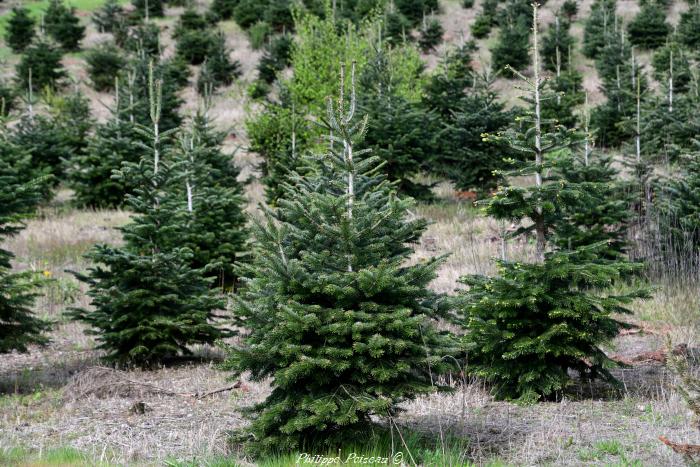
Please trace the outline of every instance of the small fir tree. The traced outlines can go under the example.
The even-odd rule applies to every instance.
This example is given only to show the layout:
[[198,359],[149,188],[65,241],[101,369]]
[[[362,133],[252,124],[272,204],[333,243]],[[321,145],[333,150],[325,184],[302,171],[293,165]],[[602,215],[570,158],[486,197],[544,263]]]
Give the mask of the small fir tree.
[[[11,262],[14,254],[0,247],[0,353],[6,353],[14,350],[23,352],[28,350],[28,346],[45,344],[48,340],[44,333],[50,329],[50,323],[35,316],[32,310],[36,294],[37,281],[32,271],[13,273]],[[4,133],[0,137],[0,241],[17,234],[23,228],[22,220],[33,213],[41,198],[42,185],[40,181],[27,182],[27,174],[33,172],[30,156],[20,147],[7,140]]]
[[99,32],[110,33],[114,31],[119,27],[119,23],[125,20],[124,17],[124,11],[119,1],[120,0],[107,0],[104,5],[95,11],[92,16],[92,21]]
[[190,264],[192,268],[205,271],[208,275],[215,276],[210,285],[227,291],[237,286],[238,268],[245,259],[247,247],[246,217],[244,211],[245,202],[242,185],[237,181],[238,173],[231,156],[223,153],[220,148],[224,135],[211,129],[205,113],[200,113],[195,116],[193,127],[187,134],[181,135],[179,147],[175,157],[182,165],[184,176],[176,182],[173,191],[180,194],[180,198],[187,201],[186,228],[181,237],[172,239],[178,244],[190,248],[193,252]]
[[424,21],[424,24],[421,30],[420,36],[418,44],[423,52],[427,53],[433,50],[442,43],[443,39],[444,29],[439,20],[435,18],[431,18],[430,20]]
[[21,7],[14,7],[10,16],[7,22],[4,39],[6,44],[16,53],[21,53],[30,45],[35,36],[35,20],[29,15],[29,11],[25,8]]
[[116,79],[126,65],[127,60],[113,43],[104,43],[86,52],[85,58],[87,65],[87,72],[92,83],[92,87],[97,91],[104,92],[113,90]]
[[565,389],[570,382],[569,370],[577,371],[583,378],[602,378],[611,382],[616,382],[609,370],[615,363],[599,348],[601,344],[615,337],[624,324],[613,318],[611,314],[628,312],[623,305],[646,293],[638,291],[623,295],[609,293],[613,280],[634,269],[629,263],[618,261],[602,262],[598,256],[605,245],[598,242],[572,251],[551,250],[550,238],[562,208],[585,200],[590,192],[585,185],[568,182],[558,176],[550,177],[546,175],[553,166],[552,157],[575,142],[575,133],[558,128],[547,133],[540,114],[543,87],[538,46],[537,3],[533,5],[534,44],[533,53],[534,75],[531,80],[521,77],[528,85],[534,112],[522,120],[525,126],[522,130],[516,128],[504,136],[514,150],[527,156],[513,174],[535,179],[532,186],[504,186],[487,203],[486,212],[497,219],[515,221],[521,225],[515,235],[533,230],[536,239],[534,263],[524,263],[503,258],[498,262],[499,275],[495,277],[469,276],[461,279],[470,289],[462,295],[461,310],[469,332],[465,338],[470,346],[470,368],[473,373],[495,383],[495,396],[527,402],[554,396]]
[[677,27],[677,33],[680,41],[690,49],[696,52],[700,50],[700,4],[696,3],[690,5],[690,7],[688,11],[681,13],[681,17]]
[[25,90],[30,88],[34,91],[41,91],[47,88],[55,89],[60,86],[62,80],[68,76],[61,62],[62,58],[62,50],[43,38],[36,41],[26,48],[19,62],[16,67],[16,81],[19,88]]
[[85,274],[77,274],[78,279],[90,285],[88,294],[91,298],[93,309],[73,309],[72,316],[90,326],[89,333],[96,335],[100,348],[106,352],[106,359],[120,363],[147,366],[163,362],[170,358],[190,354],[189,345],[212,342],[228,335],[228,331],[218,328],[213,321],[216,317],[214,310],[222,306],[221,300],[209,291],[209,280],[202,271],[191,268],[192,251],[176,242],[186,231],[186,210],[182,208],[180,193],[173,192],[167,188],[182,175],[181,168],[162,152],[164,140],[173,133],[160,131],[161,86],[152,68],[149,74],[149,87],[152,128],[143,132],[152,141],[152,147],[138,163],[128,163],[115,175],[120,178],[129,178],[137,187],[134,195],[128,197],[129,207],[135,214],[131,223],[121,228],[125,246],[96,245],[86,256],[96,265]]
[[483,194],[495,188],[501,178],[498,172],[506,167],[503,155],[506,149],[503,144],[483,138],[485,134],[496,134],[506,130],[515,117],[515,112],[506,110],[505,105],[498,100],[496,93],[491,90],[492,77],[487,75],[473,78],[475,82],[455,104],[451,118],[442,121],[441,127],[435,134],[433,145],[439,149],[439,156],[435,158],[433,172],[452,180],[457,190],[473,190]]
[[646,0],[642,2],[642,7],[640,12],[628,26],[629,39],[631,43],[645,49],[655,49],[665,44],[668,36],[671,31],[671,27],[666,21],[666,13],[663,7],[654,0]]
[[569,68],[571,51],[575,44],[574,40],[570,33],[570,23],[566,20],[562,20],[557,15],[554,22],[550,27],[543,39],[542,48],[543,65],[545,69],[554,72]]
[[227,365],[236,375],[249,370],[254,380],[272,379],[272,393],[252,410],[254,417],[250,430],[254,436],[249,446],[254,454],[291,451],[317,442],[332,450],[351,437],[367,436],[372,428],[372,415],[392,417],[399,409],[398,404],[439,387],[432,377],[449,369],[443,357],[453,351],[447,337],[437,332],[433,324],[438,297],[426,287],[441,259],[405,265],[412,250],[408,245],[417,240],[425,228],[425,221],[406,219],[412,202],[395,196],[390,186],[378,172],[379,160],[358,148],[366,122],[355,117],[354,92],[349,105],[343,100],[343,85],[337,109],[330,101],[328,115],[329,153],[317,162],[321,165],[309,175],[292,177],[276,212],[266,212],[264,221],[257,224],[254,261],[244,293],[235,302],[234,317],[246,331],[239,346],[231,347]]
[[51,0],[44,17],[44,25],[46,33],[56,41],[64,50],[71,51],[75,51],[79,49],[80,43],[85,34],[85,27],[81,25],[78,17],[76,16],[74,8],[65,6],[64,0]]
[[560,9],[560,13],[565,17],[566,17],[569,22],[573,20],[578,13],[578,5],[576,0],[565,0],[562,4]]
[[130,0],[137,13],[140,17],[147,18],[161,17],[164,16],[164,12],[165,0]]
[[124,177],[112,176],[121,169],[123,163],[138,163],[148,142],[134,122],[128,106],[130,96],[120,96],[117,91],[115,108],[111,109],[112,116],[107,122],[96,125],[93,133],[89,136],[86,149],[73,158],[69,175],[70,186],[74,190],[75,202],[80,206],[96,208],[115,208],[123,206],[128,196],[135,194],[135,181]]
[[210,13],[215,17],[220,20],[226,20],[231,19],[234,13],[234,10],[240,0],[213,0],[210,6]]
[[668,86],[666,90],[672,93],[681,93],[686,92],[689,88],[692,77],[691,72],[691,66],[689,58],[691,52],[675,40],[671,40],[665,45],[657,50],[654,54],[652,60],[652,64],[654,71],[654,78],[659,82]]
[[596,59],[599,52],[606,45],[606,39],[614,24],[616,7],[616,0],[595,0],[591,7],[591,11],[585,23],[584,29],[583,46],[582,51],[584,55],[589,58]]
[[492,62],[494,69],[499,71],[508,69],[521,70],[530,65],[530,60],[528,51],[529,45],[529,29],[521,23],[510,22],[501,27],[498,38],[498,41],[492,50]]
[[203,95],[208,90],[212,90],[222,86],[228,86],[237,78],[241,75],[240,63],[230,59],[230,51],[226,45],[226,40],[223,33],[219,32],[213,36],[212,41],[207,52],[207,58],[203,65],[197,85],[198,92]]
[[368,117],[370,121],[364,140],[365,144],[372,152],[374,156],[380,158],[384,164],[382,170],[390,181],[395,183],[399,193],[418,198],[429,199],[432,195],[429,186],[417,183],[412,180],[420,171],[421,167],[431,165],[427,162],[432,158],[430,144],[434,115],[430,112],[426,112],[420,103],[411,103],[397,92],[400,85],[384,51],[377,50],[360,77],[360,85],[365,95],[360,99],[359,106],[360,112]]
[[273,37],[268,43],[257,67],[259,79],[270,85],[276,79],[277,73],[281,71],[290,65],[291,57],[291,52],[293,41],[291,35],[285,34]]
[[0,118],[7,117],[15,108],[16,103],[18,95],[17,90],[13,87],[5,82],[0,80]]

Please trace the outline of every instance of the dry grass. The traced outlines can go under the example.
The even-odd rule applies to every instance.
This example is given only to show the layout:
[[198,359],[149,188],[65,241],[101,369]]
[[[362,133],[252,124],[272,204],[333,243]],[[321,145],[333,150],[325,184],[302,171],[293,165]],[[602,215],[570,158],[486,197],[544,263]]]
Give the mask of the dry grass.
[[[66,445],[80,450],[96,461],[124,465],[162,465],[165,460],[191,461],[197,466],[216,456],[230,456],[245,465],[246,461],[228,441],[228,431],[246,425],[239,409],[264,398],[269,392],[268,384],[246,382],[239,388],[199,400],[186,395],[229,386],[226,375],[215,367],[221,351],[206,347],[194,349],[203,362],[148,371],[132,370],[124,374],[94,369],[100,363],[93,339],[85,335],[83,326],[66,320],[62,314],[69,305],[89,305],[84,290],[65,269],[84,271],[89,265],[82,256],[94,242],[119,243],[117,227],[128,221],[128,213],[120,211],[76,211],[64,202],[70,194],[62,192],[54,205],[42,211],[21,234],[2,245],[17,254],[16,267],[49,271],[54,278],[36,304],[37,313],[58,321],[48,347],[2,357],[0,367],[0,451],[18,447],[41,452]],[[673,390],[673,379],[662,365],[645,365],[617,372],[625,385],[621,397],[588,385],[574,391],[576,398],[524,407],[493,401],[485,387],[475,382],[457,386],[454,393],[422,398],[406,405],[400,423],[436,435],[447,433],[468,440],[467,457],[480,465],[496,459],[511,465],[681,465],[681,459],[655,439],[662,434],[678,442],[700,443],[683,402]],[[450,253],[432,287],[439,292],[454,293],[462,274],[494,274],[494,257],[502,256],[501,234],[507,226],[483,217],[473,205],[455,200],[450,185],[442,184],[436,188],[440,203],[419,205],[413,214],[432,221],[416,252],[413,260]],[[665,336],[697,348],[699,300],[695,280],[689,285],[660,285],[652,300],[633,304],[633,320],[647,331],[619,337],[608,350],[617,356],[630,357],[664,346]],[[233,23],[223,23],[234,58],[242,62],[243,79],[218,93],[212,113],[218,126],[230,133],[225,149],[231,153],[239,146],[244,147],[234,155],[243,180],[257,173],[257,156],[245,151],[244,120],[251,110],[244,90],[253,78],[259,52],[252,51],[243,32]],[[457,0],[444,1],[440,15],[450,44],[469,36],[469,24],[481,1],[470,12],[461,8]],[[574,62],[586,75],[585,87],[592,92],[592,102],[599,102],[598,81],[591,63],[577,55]],[[529,258],[534,247],[526,242],[510,242],[505,250],[508,258]],[[256,180],[247,186],[250,213],[263,199],[262,186]],[[82,58],[70,55],[66,60],[73,75],[84,81]],[[505,98],[514,102],[519,98],[510,81],[500,79],[497,88],[507,90]],[[543,22],[549,22],[562,0],[550,0],[543,10]],[[185,114],[194,110],[199,103],[192,89],[185,91]],[[94,94],[81,82],[93,103],[93,110],[102,108],[98,101],[109,102],[109,96]],[[488,62],[490,38],[480,42],[479,57]],[[626,19],[634,12],[631,2],[618,2]],[[669,18],[674,22],[683,7],[675,1]],[[103,40],[90,26],[86,43]],[[580,40],[582,25],[578,21],[571,32]],[[584,0],[579,5],[584,16],[592,0]],[[425,58],[434,67],[439,53]],[[163,24],[171,27],[173,10]],[[143,413],[133,407],[142,402]],[[166,38],[169,54],[173,44]]]

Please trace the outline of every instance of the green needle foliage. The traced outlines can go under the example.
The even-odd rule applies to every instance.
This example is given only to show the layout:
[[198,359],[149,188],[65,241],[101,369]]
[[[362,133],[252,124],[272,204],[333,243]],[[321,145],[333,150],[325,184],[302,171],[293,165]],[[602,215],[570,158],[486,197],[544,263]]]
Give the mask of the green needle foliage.
[[417,198],[428,199],[432,197],[430,186],[414,182],[412,178],[418,175],[422,167],[428,167],[433,156],[430,145],[432,138],[431,129],[434,125],[435,115],[430,112],[426,112],[421,104],[411,102],[397,92],[400,85],[396,80],[401,78],[392,74],[388,58],[383,51],[377,50],[360,77],[360,85],[364,92],[359,104],[360,112],[368,117],[370,122],[364,140],[366,146],[371,149],[373,155],[380,158],[384,163],[382,170],[391,182],[395,183],[399,193]]
[[432,18],[429,20],[425,21],[420,33],[419,46],[424,53],[427,53],[433,50],[442,43],[443,39],[444,29],[440,21],[436,18]]
[[51,0],[47,9],[44,19],[44,25],[47,34],[60,44],[63,49],[67,51],[75,51],[79,49],[80,42],[83,38],[85,34],[85,27],[80,24],[80,20],[75,14],[74,8],[66,6],[63,0]]
[[527,186],[504,186],[487,202],[485,211],[495,218],[520,224],[513,236],[533,231],[536,241],[534,262],[509,261],[505,256],[498,263],[499,273],[496,277],[468,276],[461,279],[470,288],[460,296],[460,316],[469,331],[464,338],[470,347],[469,366],[472,373],[494,383],[496,397],[527,402],[556,397],[571,383],[570,369],[585,379],[601,378],[614,384],[615,380],[609,370],[615,364],[599,347],[614,337],[625,324],[613,318],[613,314],[628,313],[624,306],[635,298],[645,296],[644,290],[616,296],[609,289],[614,282],[636,268],[625,261],[604,261],[599,257],[606,247],[606,243],[593,243],[574,250],[552,248],[551,239],[557,228],[557,220],[565,209],[573,209],[581,203],[594,203],[595,188],[585,183],[568,181],[552,171],[556,166],[556,156],[577,142],[577,135],[558,126],[546,132],[552,123],[541,120],[540,109],[544,83],[540,76],[536,3],[533,14],[534,34],[534,76],[530,81],[521,75],[528,87],[533,112],[522,118],[520,127],[510,130],[501,138],[510,144],[511,150],[524,156],[510,176],[520,175],[534,180],[534,184]]
[[103,92],[113,90],[116,79],[126,65],[127,61],[118,48],[113,43],[103,43],[92,49],[87,52],[85,58],[87,65],[87,71],[92,83],[92,87],[97,91]]
[[640,12],[628,26],[628,30],[630,42],[635,45],[645,49],[655,49],[665,44],[667,37],[671,31],[671,27],[666,21],[666,13],[665,8],[657,3],[656,0],[646,0],[642,2],[642,7]]
[[542,48],[543,65],[545,69],[554,72],[569,68],[571,51],[575,44],[574,38],[570,35],[570,25],[569,21],[560,19],[557,15],[555,21],[550,27],[543,39]]
[[131,179],[112,176],[122,168],[122,162],[138,163],[144,151],[144,146],[147,141],[132,119],[128,109],[128,96],[120,97],[118,93],[115,106],[109,121],[96,125],[93,133],[88,139],[88,143],[84,152],[73,159],[69,176],[70,185],[75,194],[75,202],[80,206],[97,208],[122,207],[128,195],[134,195],[136,186]]
[[165,0],[132,0],[131,2],[139,16],[146,18],[160,17],[164,16],[164,12]]
[[246,258],[248,234],[246,227],[245,202],[242,184],[237,181],[239,173],[233,162],[232,156],[225,154],[220,150],[225,134],[216,131],[211,127],[206,113],[198,113],[195,117],[191,129],[180,137],[178,149],[174,158],[181,166],[184,173],[182,178],[175,181],[172,191],[179,194],[179,198],[187,201],[186,229],[180,237],[170,239],[173,244],[185,246],[192,250],[191,267],[205,272],[214,277],[210,286],[226,290],[232,289],[237,285],[238,279],[237,266]]
[[596,59],[601,49],[605,46],[608,33],[613,29],[615,17],[616,5],[616,0],[595,0],[591,8],[591,12],[585,23],[584,30],[583,46],[582,51],[585,56],[589,58]]
[[8,20],[4,38],[7,45],[16,53],[20,53],[30,45],[35,36],[35,21],[31,17],[27,9],[20,7],[13,7],[11,15]]
[[119,23],[125,20],[124,15],[124,11],[118,0],[107,0],[101,8],[97,9],[92,16],[92,20],[98,31],[105,33],[114,32],[119,27]]
[[124,246],[97,245],[86,256],[95,265],[85,274],[76,274],[78,279],[90,285],[91,309],[73,309],[72,316],[91,327],[87,332],[97,336],[98,347],[106,352],[106,359],[117,363],[150,366],[190,353],[188,346],[194,344],[211,343],[230,334],[214,325],[215,310],[222,307],[222,300],[209,290],[210,279],[204,277],[204,272],[191,267],[193,252],[188,248],[173,243],[186,232],[187,215],[181,195],[168,189],[183,173],[182,168],[163,152],[163,141],[168,139],[172,131],[160,133],[160,83],[155,80],[152,66],[149,75],[149,88],[153,128],[143,132],[153,142],[150,150],[144,147],[145,156],[136,163],[126,163],[114,176],[128,179],[136,185],[135,194],[128,196],[128,205],[134,216],[131,223],[121,228]]
[[[14,351],[27,351],[28,345],[43,344],[48,341],[44,334],[50,327],[50,323],[35,316],[32,309],[36,295],[37,280],[32,272],[13,273],[11,263],[14,254],[0,247],[0,354]],[[0,136],[0,242],[16,234],[23,228],[22,220],[33,213],[41,198],[42,186],[41,181],[27,182],[27,175],[33,172],[31,157],[20,147],[7,140],[4,132]]]
[[682,13],[677,29],[677,33],[681,42],[689,48],[697,53],[700,49],[700,4],[695,3],[690,5],[690,7],[688,11]]
[[292,176],[275,211],[266,211],[264,220],[256,224],[254,259],[243,294],[237,298],[233,314],[245,332],[240,346],[231,347],[227,365],[236,375],[248,370],[255,381],[271,378],[272,392],[264,401],[252,408],[253,420],[249,430],[254,435],[248,446],[254,454],[288,451],[315,443],[333,448],[354,437],[365,436],[372,430],[371,416],[394,416],[401,402],[440,388],[431,377],[450,369],[445,358],[453,350],[447,336],[437,332],[432,322],[438,308],[439,297],[426,288],[441,261],[434,259],[407,266],[406,259],[414,252],[409,245],[418,240],[426,225],[423,220],[407,220],[412,201],[398,197],[381,173],[380,161],[358,148],[368,120],[355,117],[354,95],[345,103],[342,90],[337,107],[330,99],[324,124],[329,134],[329,153],[318,159],[303,158],[318,168],[306,177]]
[[32,91],[41,91],[47,88],[55,89],[59,87],[63,79],[68,76],[61,62],[62,56],[62,50],[45,39],[41,38],[25,48],[20,60],[16,67],[16,75],[15,79],[19,88],[25,90],[32,88]]

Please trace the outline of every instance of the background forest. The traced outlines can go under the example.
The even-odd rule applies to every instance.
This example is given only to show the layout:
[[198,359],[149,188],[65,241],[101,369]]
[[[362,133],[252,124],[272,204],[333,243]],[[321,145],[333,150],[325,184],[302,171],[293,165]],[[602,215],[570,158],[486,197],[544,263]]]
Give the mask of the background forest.
[[358,463],[347,456],[373,458],[370,465],[685,465],[700,461],[698,354],[700,243],[700,3],[692,0],[488,0],[0,0],[0,465],[303,465],[317,456]]

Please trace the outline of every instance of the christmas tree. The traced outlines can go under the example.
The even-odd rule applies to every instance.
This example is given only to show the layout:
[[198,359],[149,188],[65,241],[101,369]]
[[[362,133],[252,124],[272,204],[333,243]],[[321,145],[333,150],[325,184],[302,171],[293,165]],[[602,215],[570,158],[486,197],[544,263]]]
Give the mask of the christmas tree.
[[[26,351],[29,345],[46,343],[48,340],[44,334],[50,327],[50,323],[35,316],[31,310],[36,296],[36,280],[32,271],[13,273],[11,262],[14,254],[0,247],[0,353],[15,351]],[[21,221],[34,211],[41,198],[43,180],[27,181],[28,175],[33,172],[31,157],[20,147],[10,142],[3,131],[0,135],[0,241],[17,234],[23,227]]]
[[20,7],[13,7],[12,13],[7,22],[5,34],[4,38],[7,45],[16,53],[20,53],[30,45],[35,36],[35,22],[31,17],[27,9]]
[[132,180],[122,177],[113,177],[114,173],[120,170],[123,162],[138,163],[144,151],[144,146],[148,142],[135,123],[129,108],[129,102],[134,96],[124,96],[116,92],[115,107],[111,111],[111,118],[106,122],[96,125],[93,133],[88,139],[86,149],[71,160],[69,179],[70,185],[74,192],[77,205],[97,208],[122,207],[128,195],[134,195],[136,186]]
[[44,25],[46,33],[59,43],[64,50],[71,51],[75,51],[79,49],[79,45],[85,34],[85,27],[80,24],[80,20],[76,15],[74,9],[66,6],[62,0],[51,0],[47,9],[44,19]]
[[411,103],[397,92],[400,86],[396,74],[392,72],[386,53],[378,49],[360,76],[360,85],[364,92],[359,104],[360,112],[368,117],[370,122],[364,140],[366,146],[371,150],[373,155],[381,159],[384,164],[382,170],[391,182],[395,182],[398,192],[417,198],[429,199],[432,195],[429,186],[417,183],[412,180],[419,173],[422,166],[428,166],[433,155],[430,147],[431,133],[435,118],[431,112],[426,112],[420,103]]
[[61,50],[45,39],[41,38],[25,48],[20,60],[16,67],[16,80],[18,87],[25,90],[31,87],[32,91],[41,91],[47,88],[56,88],[60,86],[60,81],[67,77],[66,72],[61,62],[62,56]]
[[97,91],[103,92],[112,90],[115,84],[115,80],[119,75],[126,64],[126,59],[115,45],[108,43],[103,43],[87,52],[85,58],[87,65],[87,72],[92,83],[92,87]]
[[231,156],[223,153],[220,147],[224,135],[211,129],[206,113],[198,113],[195,117],[192,129],[180,136],[179,146],[175,158],[181,165],[185,175],[172,186],[173,192],[180,193],[180,198],[186,201],[186,229],[181,237],[170,239],[181,245],[190,248],[193,253],[190,264],[194,269],[203,270],[215,277],[210,286],[226,290],[234,288],[237,284],[237,267],[245,259],[247,247],[246,217],[243,210],[245,203],[242,184],[237,181],[238,173]]
[[667,37],[671,31],[671,27],[666,21],[666,14],[665,9],[654,0],[643,0],[641,11],[628,26],[629,39],[631,43],[642,48],[649,49],[654,49],[663,45],[666,41]]
[[356,117],[354,91],[347,104],[343,85],[337,106],[330,102],[326,122],[329,135],[329,153],[312,164],[318,167],[311,175],[291,177],[277,210],[266,212],[265,219],[255,226],[257,245],[245,290],[237,299],[233,314],[246,331],[239,346],[231,347],[227,365],[236,375],[248,370],[255,381],[271,378],[272,392],[263,402],[253,407],[251,451],[255,454],[293,450],[317,443],[332,450],[353,437],[368,436],[372,428],[372,416],[392,416],[399,410],[398,403],[441,388],[433,377],[449,369],[443,358],[451,352],[451,342],[431,324],[440,298],[426,288],[441,260],[434,259],[407,266],[411,246],[425,229],[425,221],[406,219],[413,202],[397,197],[378,169],[379,160],[358,147],[367,122]]
[[547,175],[554,166],[554,156],[574,144],[578,138],[572,131],[557,127],[551,132],[543,131],[547,126],[540,115],[543,86],[538,45],[537,4],[533,5],[534,42],[533,53],[534,76],[531,80],[520,75],[528,86],[533,112],[522,119],[522,127],[510,130],[503,138],[524,157],[509,176],[524,176],[535,181],[531,186],[503,186],[487,203],[485,211],[497,219],[517,222],[520,226],[513,235],[533,232],[536,240],[534,262],[509,261],[505,256],[498,261],[499,275],[494,277],[468,276],[461,281],[470,287],[461,297],[461,317],[469,331],[465,338],[470,347],[470,372],[493,383],[496,397],[528,402],[554,397],[566,389],[571,380],[569,370],[577,371],[584,379],[602,378],[614,383],[615,379],[609,371],[615,363],[600,349],[600,345],[615,337],[624,324],[613,318],[612,314],[627,313],[623,305],[645,293],[637,290],[622,296],[609,291],[613,281],[635,268],[627,262],[600,260],[599,255],[605,247],[605,243],[594,243],[572,251],[552,249],[551,237],[563,207],[593,201],[585,184],[570,182],[555,175]]
[[204,94],[222,86],[230,85],[235,79],[241,75],[240,62],[230,60],[230,51],[226,45],[226,40],[223,32],[217,32],[212,38],[207,51],[206,59],[202,67],[200,75],[197,84],[197,89],[200,94]]
[[613,28],[613,24],[615,20],[616,0],[595,0],[591,7],[591,11],[585,23],[584,31],[583,46],[582,51],[585,56],[593,59],[597,58],[599,52],[605,46],[607,37],[609,33]]
[[695,51],[700,50],[700,4],[696,3],[690,5],[690,7],[688,11],[681,13],[681,17],[677,27],[677,33],[681,42],[690,49]]
[[119,0],[107,0],[102,7],[96,10],[92,17],[92,20],[99,32],[107,33],[115,31],[121,21],[124,21],[124,11],[120,4]]
[[443,40],[444,29],[438,18],[432,18],[428,20],[425,20],[420,33],[419,46],[424,53],[427,53],[435,49]]
[[550,27],[547,34],[543,37],[542,49],[543,65],[546,70],[555,72],[569,68],[571,51],[576,42],[570,34],[570,23],[556,15],[554,23]]
[[484,139],[484,134],[504,131],[512,122],[515,117],[515,112],[507,111],[504,104],[498,101],[497,96],[491,89],[492,77],[486,75],[473,78],[474,83],[456,103],[451,118],[442,122],[442,127],[437,131],[432,143],[440,149],[435,161],[434,171],[452,181],[457,190],[473,190],[483,193],[495,188],[500,179],[497,171],[505,168],[504,157],[505,147],[497,142]]
[[191,267],[193,253],[190,249],[174,243],[186,232],[187,214],[179,194],[168,189],[185,172],[163,152],[163,141],[172,135],[172,131],[161,132],[160,120],[161,98],[161,83],[155,80],[153,65],[149,73],[149,87],[152,128],[144,131],[151,141],[152,147],[138,163],[126,163],[115,176],[122,179],[126,178],[136,185],[135,194],[128,196],[127,202],[134,215],[131,223],[121,228],[125,246],[96,245],[86,256],[95,264],[86,274],[76,274],[78,279],[90,285],[91,309],[74,309],[71,316],[89,325],[89,333],[97,336],[98,348],[106,352],[106,359],[120,363],[150,366],[189,353],[188,345],[212,342],[228,335],[228,331],[218,328],[213,321],[217,317],[214,310],[222,307],[222,301],[209,290],[210,279],[204,276],[204,272]]
[[137,13],[142,17],[147,19],[155,17],[160,17],[164,16],[164,8],[165,0],[132,0],[131,2]]

